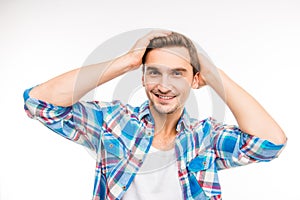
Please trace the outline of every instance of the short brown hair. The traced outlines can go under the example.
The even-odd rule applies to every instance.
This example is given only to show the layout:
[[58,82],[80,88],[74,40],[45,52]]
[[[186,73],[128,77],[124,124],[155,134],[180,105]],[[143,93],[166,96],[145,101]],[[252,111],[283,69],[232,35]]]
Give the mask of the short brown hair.
[[142,60],[143,66],[145,63],[147,54],[152,50],[158,48],[168,47],[172,47],[176,46],[177,47],[185,47],[188,51],[190,58],[190,64],[191,64],[193,68],[193,72],[194,76],[199,70],[200,72],[200,65],[198,57],[197,50],[191,40],[185,36],[181,34],[174,32],[173,31],[170,35],[162,37],[158,37],[151,40],[143,56]]

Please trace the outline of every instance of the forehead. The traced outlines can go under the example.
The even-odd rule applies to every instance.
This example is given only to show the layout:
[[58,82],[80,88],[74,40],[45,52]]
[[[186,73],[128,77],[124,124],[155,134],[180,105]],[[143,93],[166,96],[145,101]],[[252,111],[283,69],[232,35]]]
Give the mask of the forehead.
[[188,50],[184,47],[168,47],[164,48],[157,48],[150,51],[147,55],[145,62],[146,65],[163,65],[171,67],[186,67],[191,66],[190,63],[190,58]]

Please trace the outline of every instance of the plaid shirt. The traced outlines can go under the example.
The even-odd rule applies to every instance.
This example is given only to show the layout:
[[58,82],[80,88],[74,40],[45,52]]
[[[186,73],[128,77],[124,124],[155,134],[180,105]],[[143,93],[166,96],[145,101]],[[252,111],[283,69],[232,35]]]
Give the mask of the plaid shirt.
[[[133,180],[144,160],[152,143],[154,132],[154,123],[149,108],[148,100],[138,108],[122,104],[118,100],[109,103],[99,102],[79,102],[69,107],[60,107],[32,98],[28,97],[29,89],[24,92],[25,110],[30,118],[35,118],[53,131],[66,138],[84,146],[95,152],[97,156],[97,161],[93,196],[93,200],[116,199],[121,199]],[[285,145],[275,145],[270,142],[242,132],[238,127],[217,123],[214,119],[210,118],[201,121],[190,118],[185,109],[177,125],[177,134],[175,142],[175,148],[178,170],[178,175],[184,199],[196,199],[200,200],[209,199],[217,200],[221,199],[221,190],[217,174],[218,170],[239,166],[261,161],[269,161],[277,157]]]

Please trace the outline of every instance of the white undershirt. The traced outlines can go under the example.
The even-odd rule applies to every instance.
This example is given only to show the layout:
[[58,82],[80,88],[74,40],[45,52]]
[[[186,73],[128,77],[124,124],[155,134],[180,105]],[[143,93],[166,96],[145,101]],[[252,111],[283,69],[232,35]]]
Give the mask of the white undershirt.
[[151,147],[147,156],[142,166],[128,189],[121,200],[173,200],[182,200],[182,192],[178,177],[178,170],[176,161],[175,150],[162,151],[155,148]]

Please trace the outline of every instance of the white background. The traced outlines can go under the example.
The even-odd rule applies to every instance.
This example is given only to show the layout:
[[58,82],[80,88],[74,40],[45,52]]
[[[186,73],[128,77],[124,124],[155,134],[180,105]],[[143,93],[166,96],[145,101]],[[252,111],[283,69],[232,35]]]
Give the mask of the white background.
[[[28,199],[35,200],[69,199],[78,200],[91,199],[95,164],[91,156],[81,147],[58,136],[37,122],[28,118],[23,110],[22,94],[25,89],[40,83],[68,70],[81,66],[89,55],[95,48],[108,39],[125,31],[153,27],[173,30],[185,34],[202,46],[217,66],[221,68],[258,100],[281,126],[289,138],[288,145],[279,158],[269,163],[256,164],[220,172],[224,200],[300,199],[298,192],[299,171],[296,163],[299,156],[299,103],[300,47],[300,2],[295,0],[245,1],[238,0],[216,1],[190,1],[162,0],[142,1],[134,0],[118,1],[64,0],[40,1],[0,0],[0,85],[1,89],[0,142],[0,200]],[[229,113],[226,117],[228,122],[234,122]],[[104,97],[109,98],[109,91],[109,87]]]

